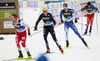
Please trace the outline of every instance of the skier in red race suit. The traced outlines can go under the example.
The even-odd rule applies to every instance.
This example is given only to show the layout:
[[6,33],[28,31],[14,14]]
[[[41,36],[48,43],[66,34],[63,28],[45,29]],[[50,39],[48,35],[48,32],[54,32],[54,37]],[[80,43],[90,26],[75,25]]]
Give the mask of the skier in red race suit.
[[15,36],[16,43],[18,50],[19,54],[18,58],[23,58],[23,56],[19,42],[20,43],[21,41],[22,46],[25,50],[27,52],[28,58],[31,58],[31,55],[25,43],[26,43],[26,39],[27,35],[25,27],[27,27],[29,37],[30,35],[31,37],[30,29],[29,25],[24,22],[23,20],[17,19],[17,15],[13,14],[11,17],[12,23],[13,21],[13,25],[16,29],[16,38]]
[[87,14],[87,24],[86,29],[84,35],[88,34],[87,33],[88,27],[90,23],[90,25],[89,35],[91,35],[92,28],[94,17],[94,8],[97,12],[98,9],[92,5],[91,4],[89,1],[86,6],[80,10],[82,11],[86,10]]

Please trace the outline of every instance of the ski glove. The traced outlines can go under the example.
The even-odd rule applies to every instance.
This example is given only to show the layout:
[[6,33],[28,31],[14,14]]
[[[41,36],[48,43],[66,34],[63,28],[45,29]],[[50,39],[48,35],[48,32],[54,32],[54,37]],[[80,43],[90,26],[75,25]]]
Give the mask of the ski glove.
[[61,19],[61,23],[64,23],[63,19],[62,21]]
[[31,33],[29,31],[28,36],[32,37]]
[[76,17],[75,19],[75,23],[77,23],[78,22]]
[[83,11],[83,9],[80,10]]
[[34,31],[38,30],[37,29],[37,27],[34,27]]
[[98,8],[96,8],[96,11],[98,11]]

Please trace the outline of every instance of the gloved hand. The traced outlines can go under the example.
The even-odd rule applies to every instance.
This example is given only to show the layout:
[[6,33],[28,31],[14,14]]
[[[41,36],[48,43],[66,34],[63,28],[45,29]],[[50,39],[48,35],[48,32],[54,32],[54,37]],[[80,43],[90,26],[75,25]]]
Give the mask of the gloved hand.
[[32,37],[31,33],[29,31],[28,36]]
[[83,11],[83,9],[80,10]]
[[34,27],[34,31],[37,31],[37,27]]
[[98,8],[96,8],[96,11],[98,11]]
[[75,19],[75,23],[77,23],[78,22],[76,17]]
[[61,19],[61,23],[64,23],[63,19],[62,21]]

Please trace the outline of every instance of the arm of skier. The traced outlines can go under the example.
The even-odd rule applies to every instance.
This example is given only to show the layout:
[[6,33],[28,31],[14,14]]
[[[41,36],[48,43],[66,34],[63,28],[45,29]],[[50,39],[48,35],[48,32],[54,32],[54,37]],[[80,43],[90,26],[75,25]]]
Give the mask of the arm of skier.
[[80,10],[83,11],[86,9],[86,5],[85,7]]
[[51,19],[53,22],[54,27],[56,24],[56,22],[53,17],[51,13]]
[[97,8],[93,5],[92,4],[94,10],[95,9],[97,12],[98,10],[98,8]]
[[74,22],[77,23],[77,18],[78,20],[77,13],[76,11],[72,9],[71,12],[74,13],[75,17],[75,18]]
[[60,15],[61,23],[65,23],[64,22],[62,18],[62,14],[63,15],[61,10]]
[[42,17],[42,15],[40,15],[35,25],[34,31],[35,30],[37,30],[38,23],[41,21]]
[[22,26],[23,24],[26,28],[27,26],[28,35],[31,36],[30,30],[30,26],[25,22],[22,20],[21,24],[22,22]]

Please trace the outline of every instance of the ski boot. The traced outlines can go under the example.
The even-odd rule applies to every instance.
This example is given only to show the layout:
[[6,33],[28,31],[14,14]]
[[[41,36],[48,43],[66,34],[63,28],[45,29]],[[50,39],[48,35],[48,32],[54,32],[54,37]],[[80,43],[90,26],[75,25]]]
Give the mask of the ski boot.
[[46,53],[50,53],[50,50],[48,46],[46,46],[47,50]]
[[87,29],[86,29],[84,34],[82,35],[86,35],[87,33]]
[[66,47],[69,47],[69,41],[67,39],[66,43]]
[[92,28],[90,28],[89,32],[89,36],[91,36],[91,32]]
[[27,51],[28,58],[32,58],[30,53],[31,52]]
[[61,47],[62,46],[59,46],[59,50],[61,51],[62,55],[64,51],[63,50]]
[[23,58],[23,55],[21,51],[19,51],[19,55],[18,58]]

